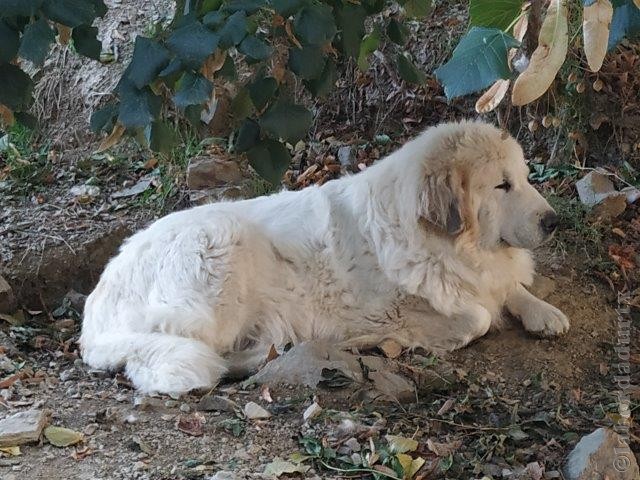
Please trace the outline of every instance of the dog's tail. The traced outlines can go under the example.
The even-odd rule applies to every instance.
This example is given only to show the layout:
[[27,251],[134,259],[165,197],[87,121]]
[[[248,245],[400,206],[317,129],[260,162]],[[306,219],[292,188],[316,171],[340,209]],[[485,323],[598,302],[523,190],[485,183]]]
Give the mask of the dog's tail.
[[83,331],[80,342],[83,359],[89,366],[99,369],[114,370],[123,367],[136,388],[146,393],[183,393],[194,389],[214,387],[226,372],[227,368],[225,360],[206,344],[196,339],[163,333],[139,333],[131,332],[114,334],[106,333],[90,335]]

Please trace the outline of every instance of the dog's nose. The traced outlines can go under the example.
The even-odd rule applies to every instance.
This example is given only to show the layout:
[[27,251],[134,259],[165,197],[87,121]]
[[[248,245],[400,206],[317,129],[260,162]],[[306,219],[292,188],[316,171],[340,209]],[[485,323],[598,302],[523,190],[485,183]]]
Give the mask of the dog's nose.
[[558,228],[559,220],[557,215],[554,211],[550,211],[545,213],[540,221],[541,227],[543,231],[546,235],[550,235]]

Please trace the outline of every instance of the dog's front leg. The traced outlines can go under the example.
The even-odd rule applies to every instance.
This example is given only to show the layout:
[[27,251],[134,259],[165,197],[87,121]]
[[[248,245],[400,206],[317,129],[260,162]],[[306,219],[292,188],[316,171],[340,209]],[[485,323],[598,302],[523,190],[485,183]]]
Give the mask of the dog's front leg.
[[537,298],[528,291],[520,284],[509,296],[506,302],[506,306],[510,313],[519,318],[527,331],[543,336],[555,336],[563,334],[567,332],[569,328],[569,321],[565,314],[555,307],[544,301]]

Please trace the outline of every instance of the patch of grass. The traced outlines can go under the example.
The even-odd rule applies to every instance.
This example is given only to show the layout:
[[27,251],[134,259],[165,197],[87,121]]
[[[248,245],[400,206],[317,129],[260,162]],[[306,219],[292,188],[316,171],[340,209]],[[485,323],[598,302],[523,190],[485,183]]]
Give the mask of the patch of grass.
[[49,142],[39,142],[35,131],[16,123],[7,130],[4,135],[0,135],[3,139],[0,151],[0,170],[3,170],[8,180],[10,191],[20,194],[26,194],[45,184],[51,173],[51,165],[48,158]]

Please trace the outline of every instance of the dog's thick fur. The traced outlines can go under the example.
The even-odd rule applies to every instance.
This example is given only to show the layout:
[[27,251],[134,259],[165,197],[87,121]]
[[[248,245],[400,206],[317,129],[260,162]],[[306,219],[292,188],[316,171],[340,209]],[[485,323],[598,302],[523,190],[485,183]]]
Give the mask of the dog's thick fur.
[[540,223],[554,213],[545,200],[527,183],[527,170],[519,144],[495,128],[477,121],[435,126],[364,172],[300,191],[235,202],[211,204],[172,214],[131,237],[108,265],[86,304],[81,340],[84,359],[92,367],[112,369],[124,366],[135,386],[144,392],[181,392],[215,385],[226,372],[259,364],[270,345],[321,338],[353,346],[371,346],[389,337],[408,347],[421,347],[436,351],[456,349],[485,334],[500,319],[503,306],[521,319],[525,328],[548,336],[566,332],[569,322],[558,309],[534,297],[522,286],[531,284],[534,266],[529,250],[546,240],[554,226],[544,229]]

